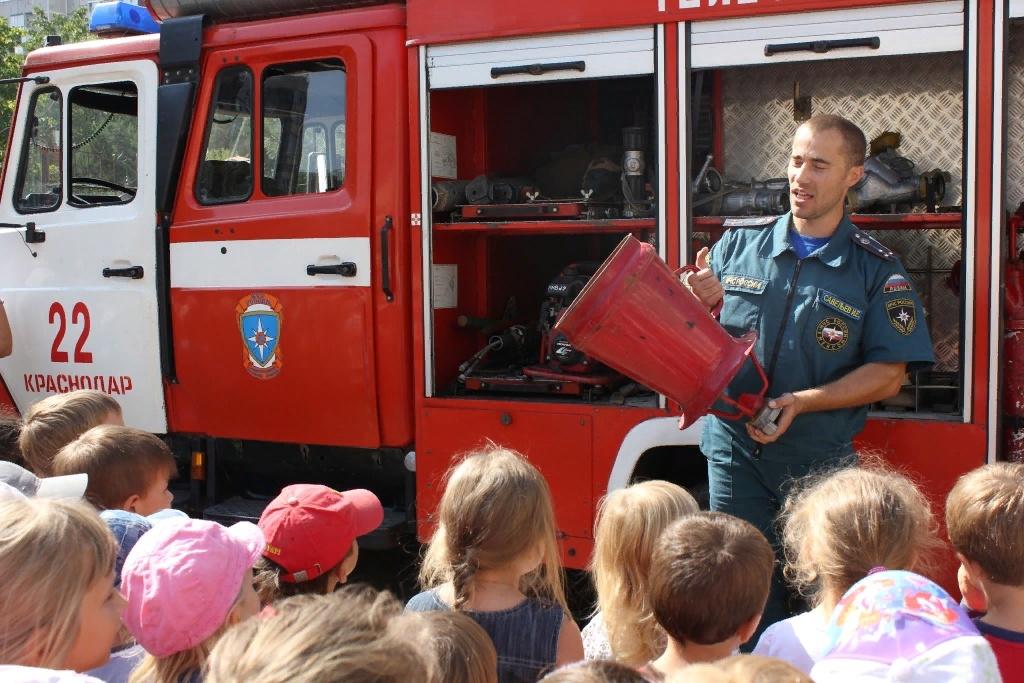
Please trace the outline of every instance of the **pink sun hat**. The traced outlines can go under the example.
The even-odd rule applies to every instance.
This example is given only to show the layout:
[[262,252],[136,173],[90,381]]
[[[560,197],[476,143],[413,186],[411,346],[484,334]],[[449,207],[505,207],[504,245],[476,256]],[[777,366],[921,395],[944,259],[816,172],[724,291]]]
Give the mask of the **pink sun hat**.
[[248,573],[262,553],[265,543],[262,532],[253,523],[243,522],[227,527],[205,520],[168,521],[143,534],[126,558],[122,572],[121,590],[128,604],[123,616],[124,624],[143,648],[156,657],[164,657],[200,645],[223,625],[238,597],[244,581],[249,580]]

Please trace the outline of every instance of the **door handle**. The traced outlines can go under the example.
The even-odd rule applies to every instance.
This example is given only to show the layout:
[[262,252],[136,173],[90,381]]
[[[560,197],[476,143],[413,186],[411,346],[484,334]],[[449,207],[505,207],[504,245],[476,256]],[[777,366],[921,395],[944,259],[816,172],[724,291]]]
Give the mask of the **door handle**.
[[381,253],[382,266],[381,270],[382,280],[382,288],[387,302],[391,302],[395,299],[391,286],[390,259],[390,235],[393,228],[393,220],[391,216],[386,216],[384,223],[380,231]]
[[307,275],[314,276],[323,274],[328,275],[339,275],[345,277],[354,277],[357,273],[357,264],[353,262],[344,262],[339,264],[320,266],[308,265],[306,268]]
[[571,71],[586,72],[586,61],[573,61],[571,62],[549,63],[541,63],[524,65],[501,67],[492,67],[490,71],[492,79],[496,79],[503,76],[516,75],[526,75],[539,76],[547,73],[561,71]]
[[144,276],[144,268],[141,266],[131,266],[124,268],[104,268],[102,271],[102,276],[106,278],[118,277],[134,279],[142,279]]
[[764,49],[764,56],[769,57],[779,54],[795,52],[812,52],[820,54],[827,53],[835,49],[845,49],[863,47],[874,49],[880,49],[880,37],[866,37],[861,38],[826,40],[799,42],[784,44],[767,44]]

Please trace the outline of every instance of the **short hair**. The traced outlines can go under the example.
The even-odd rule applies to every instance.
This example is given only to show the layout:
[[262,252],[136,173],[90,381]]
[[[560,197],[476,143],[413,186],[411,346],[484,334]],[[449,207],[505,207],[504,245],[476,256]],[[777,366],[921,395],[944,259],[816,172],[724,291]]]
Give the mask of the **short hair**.
[[743,625],[762,613],[766,604],[774,565],[773,550],[763,534],[747,521],[719,512],[699,512],[684,517],[666,529],[655,548],[651,569],[651,599],[654,616],[670,638],[677,642],[707,645],[720,643],[735,635]]
[[89,429],[105,422],[110,414],[122,415],[121,406],[109,395],[95,390],[79,390],[45,398],[30,407],[24,417],[19,443],[25,462],[34,473],[43,477],[52,476],[52,461],[57,451]]
[[860,166],[864,164],[867,151],[867,140],[862,130],[855,123],[841,116],[829,114],[817,114],[801,124],[800,128],[805,128],[815,133],[834,130],[842,137],[848,162],[851,167]]
[[946,522],[950,540],[957,552],[981,567],[990,581],[1000,585],[1024,587],[1024,479],[1024,463],[1001,462],[983,466],[960,477],[948,496],[946,504]]
[[391,594],[366,587],[348,586],[329,595],[300,595],[282,599],[257,618],[249,619],[231,628],[218,641],[206,662],[205,683],[320,683],[324,681],[344,681],[348,683],[406,683],[410,681],[441,681],[434,674],[434,663],[425,646],[421,614],[403,613],[402,606]]
[[624,664],[611,660],[591,660],[573,664],[560,668],[541,679],[542,683],[645,683],[646,679],[636,670]]
[[51,469],[56,476],[83,473],[88,473],[87,499],[101,509],[116,509],[133,495],[144,495],[149,487],[161,476],[172,477],[176,472],[176,462],[168,446],[159,438],[144,430],[116,425],[100,425],[87,431],[56,453]]
[[86,593],[97,581],[113,573],[116,551],[115,541],[107,527],[94,510],[81,501],[24,498],[0,501],[0,574],[3,578],[3,591],[0,600],[0,662],[55,669],[71,668],[67,660],[79,632],[82,602]]
[[451,610],[421,613],[424,624],[426,640],[434,655],[438,674],[445,683],[498,683],[497,666],[497,654],[493,641],[484,628],[468,615]]
[[305,581],[290,582],[281,580],[281,575],[291,573],[268,558],[262,556],[257,560],[253,568],[255,588],[262,605],[267,605],[280,599],[296,595],[309,594],[319,595],[329,593],[335,579],[337,569],[353,552],[351,547],[342,560],[315,578]]
[[18,441],[22,426],[21,418],[15,414],[0,409],[0,459],[21,465],[23,460]]

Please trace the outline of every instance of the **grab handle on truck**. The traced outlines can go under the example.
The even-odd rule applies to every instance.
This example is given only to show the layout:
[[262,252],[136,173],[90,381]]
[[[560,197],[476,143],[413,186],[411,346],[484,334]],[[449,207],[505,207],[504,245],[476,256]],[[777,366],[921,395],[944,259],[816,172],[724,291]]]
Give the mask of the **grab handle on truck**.
[[353,262],[342,262],[344,263],[322,266],[308,265],[306,269],[307,275],[314,276],[323,274],[336,275],[347,277],[354,277],[357,273],[357,264]]
[[132,266],[124,268],[105,268],[101,271],[104,278],[119,277],[134,279],[142,279],[144,276],[144,268],[141,266]]
[[391,216],[386,216],[385,220],[380,232],[382,269],[381,267],[382,287],[386,300],[391,303],[394,299],[394,295],[391,286],[390,259],[390,234],[393,228],[393,220]]
[[541,63],[524,65],[500,67],[492,67],[490,72],[492,79],[512,75],[529,75],[538,76],[557,71],[572,71],[585,72],[586,68],[586,61],[579,61],[552,63]]
[[871,37],[844,39],[809,41],[781,44],[767,44],[764,49],[764,56],[769,57],[783,53],[800,52],[812,52],[820,54],[827,53],[835,49],[843,49],[864,47],[874,49],[880,49],[880,37]]

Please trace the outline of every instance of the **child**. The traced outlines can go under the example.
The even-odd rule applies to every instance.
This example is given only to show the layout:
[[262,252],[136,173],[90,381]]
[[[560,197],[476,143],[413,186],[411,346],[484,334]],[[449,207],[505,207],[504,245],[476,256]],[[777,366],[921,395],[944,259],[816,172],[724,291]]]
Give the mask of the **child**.
[[733,656],[721,661],[718,665],[721,670],[730,676],[731,680],[747,683],[813,683],[808,675],[783,660],[764,656],[743,654]]
[[[188,518],[185,513],[169,509],[148,518],[131,512],[120,510],[106,510],[100,513],[101,518],[107,526],[114,538],[117,548],[114,566],[114,589],[120,589],[122,572],[125,560],[143,534],[152,529],[154,525],[170,520]],[[132,672],[140,664],[146,653],[144,649],[136,643],[130,632],[122,625],[115,645],[111,651],[109,661],[103,666],[88,672],[93,676],[107,683],[127,683]]]
[[263,614],[230,630],[218,641],[207,662],[205,683],[450,683],[447,679],[434,676],[432,661],[423,642],[422,621],[419,615],[403,614],[399,603],[388,593],[365,588],[346,587],[329,595],[304,594],[285,598],[265,609]]
[[358,561],[358,537],[375,530],[383,520],[383,509],[379,500],[373,493],[365,490],[336,491],[321,485],[298,484],[286,487],[265,509],[258,523],[268,544],[255,569],[257,588],[262,605],[268,604],[282,597],[304,593],[325,594],[334,591],[337,586],[346,582]]
[[100,425],[87,431],[58,451],[52,461],[52,472],[57,475],[88,473],[89,483],[86,493],[87,499],[100,509],[117,509],[129,511],[145,517],[170,507],[173,497],[168,488],[169,480],[178,474],[174,458],[166,444],[153,434],[139,429],[116,425]]
[[0,410],[0,461],[6,461],[21,465],[23,461],[18,441],[22,425],[21,418],[15,414]]
[[675,675],[691,663],[716,661],[730,655],[753,635],[758,625],[768,597],[774,562],[773,550],[761,532],[748,522],[722,513],[702,512],[686,516],[669,526],[656,544],[651,566],[651,604],[656,620],[667,634],[668,643],[664,653],[641,672],[653,678]]
[[906,571],[879,571],[868,576],[854,585],[834,608],[828,627],[830,645],[811,671],[812,680],[833,683],[872,681],[898,681],[902,683],[936,683],[943,682],[998,683],[1001,679],[993,653],[986,640],[982,638],[966,613],[942,588],[925,578]]
[[3,578],[0,605],[0,680],[48,680],[56,670],[87,671],[106,662],[120,626],[124,601],[113,585],[115,549],[110,533],[92,509],[80,501],[14,498],[0,502],[0,574]]
[[256,614],[260,606],[253,585],[252,567],[265,547],[262,533],[253,523],[241,522],[227,528],[213,522],[201,520],[181,520],[158,525],[140,538],[125,560],[121,588],[127,601],[124,622],[136,640],[149,653],[130,678],[131,683],[197,683],[201,680],[201,669],[216,640],[227,628]]
[[88,474],[76,474],[57,477],[39,478],[31,472],[11,462],[0,461],[0,480],[18,491],[25,497],[51,498],[56,499],[79,499],[83,497],[88,485]]
[[987,612],[974,622],[994,650],[1004,680],[1008,683],[1024,682],[1024,463],[997,463],[981,467],[961,477],[947,498],[946,519],[950,539],[960,561],[966,584],[970,587],[964,596],[971,605]]
[[665,636],[654,619],[649,602],[649,586],[650,562],[654,545],[666,527],[681,517],[699,510],[699,506],[692,496],[681,487],[665,481],[646,481],[608,494],[600,504],[597,517],[592,571],[598,599],[598,610],[582,633],[586,659],[614,659],[634,667],[648,663],[665,649]]
[[549,674],[542,679],[542,683],[645,683],[645,678],[634,669],[617,662],[606,660],[599,660],[575,663],[561,668]]
[[123,425],[123,419],[120,406],[112,397],[100,391],[88,390],[79,390],[45,398],[30,407],[24,417],[19,440],[19,445],[26,464],[36,475],[45,477],[52,475],[52,460],[60,449],[86,431],[100,424]]
[[534,680],[551,667],[580,660],[584,655],[579,631],[566,608],[556,542],[555,522],[549,489],[542,475],[517,452],[493,444],[474,452],[449,471],[447,484],[438,508],[438,525],[428,547],[420,574],[421,581],[428,590],[410,599],[406,609],[420,612],[451,609],[467,613],[488,632],[498,653],[498,679],[503,683],[522,680]]
[[423,613],[426,642],[435,655],[438,674],[445,683],[497,683],[497,655],[494,645],[486,631],[470,617],[459,612],[445,610]]
[[770,626],[761,636],[753,653],[783,659],[807,674],[822,655],[827,644],[826,626],[832,610],[846,590],[874,568],[911,569],[925,560],[938,543],[928,501],[908,478],[896,473],[851,467],[809,480],[787,500],[783,512],[783,540],[787,562],[785,570],[788,579],[812,599],[813,609]]

